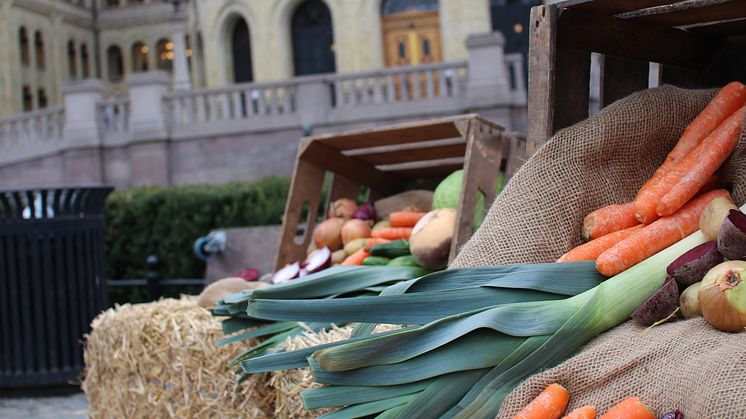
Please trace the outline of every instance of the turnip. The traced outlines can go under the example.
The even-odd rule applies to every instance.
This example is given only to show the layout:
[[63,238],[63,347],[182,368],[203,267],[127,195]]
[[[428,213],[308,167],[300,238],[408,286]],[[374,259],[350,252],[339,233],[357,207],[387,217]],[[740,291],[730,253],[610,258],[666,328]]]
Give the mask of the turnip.
[[450,208],[444,208],[431,211],[418,221],[413,230],[409,240],[409,244],[412,255],[418,264],[428,269],[442,269],[447,265],[451,244],[454,236],[457,220],[457,211]]

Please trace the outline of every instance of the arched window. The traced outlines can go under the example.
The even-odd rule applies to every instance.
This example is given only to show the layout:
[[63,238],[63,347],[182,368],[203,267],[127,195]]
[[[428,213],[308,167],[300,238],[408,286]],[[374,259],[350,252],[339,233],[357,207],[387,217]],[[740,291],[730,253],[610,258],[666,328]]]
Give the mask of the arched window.
[[28,34],[26,28],[22,26],[19,30],[19,39],[20,59],[23,66],[28,66],[30,61],[29,41]]
[[173,51],[174,47],[173,42],[165,38],[158,41],[156,45],[158,56],[157,64],[157,68],[161,70],[170,71],[172,70],[172,64],[174,56],[174,52]]
[[132,58],[132,71],[137,72],[148,71],[148,54],[149,50],[148,46],[141,42],[137,42],[133,44],[131,52]]
[[38,69],[44,69],[45,65],[45,50],[43,37],[40,31],[37,30],[34,35],[35,51],[36,65]]
[[81,61],[82,73],[82,78],[86,78],[90,77],[90,67],[88,50],[86,44],[82,44],[80,48]]
[[68,66],[69,78],[73,79],[77,77],[77,56],[76,51],[75,44],[73,40],[69,40],[67,46],[67,54]]
[[124,74],[122,53],[120,47],[115,45],[113,45],[107,48],[107,64],[108,76],[110,81],[117,81],[121,80]]
[[336,71],[332,22],[330,11],[322,0],[307,0],[298,6],[292,16],[291,23],[291,31],[294,69],[295,75],[323,73],[330,73]]
[[230,56],[233,79],[233,83],[238,83],[249,82],[253,80],[253,76],[251,50],[249,29],[246,22],[243,18],[237,17],[233,21],[229,33],[231,45],[231,52]]
[[39,109],[46,108],[48,105],[48,100],[47,95],[45,89],[41,88],[37,90],[37,99],[38,107]]
[[31,89],[28,85],[24,85],[22,88],[22,98],[23,110],[26,112],[31,111],[33,108],[33,99],[31,91]]

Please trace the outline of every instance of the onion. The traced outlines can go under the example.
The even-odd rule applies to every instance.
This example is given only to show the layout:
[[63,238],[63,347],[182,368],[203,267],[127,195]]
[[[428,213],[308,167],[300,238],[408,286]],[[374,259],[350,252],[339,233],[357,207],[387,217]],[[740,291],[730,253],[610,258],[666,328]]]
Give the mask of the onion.
[[361,238],[368,238],[371,234],[371,230],[367,222],[363,220],[356,219],[352,219],[345,222],[341,232],[342,241],[345,245],[353,240]]
[[328,247],[323,248],[318,250],[309,255],[307,259],[303,262],[302,266],[301,277],[304,276],[303,271],[309,274],[317,272],[329,266],[331,262],[331,257],[332,253]]
[[698,293],[701,283],[702,282],[696,282],[685,289],[681,294],[679,303],[680,307],[680,311],[684,318],[690,318],[703,315],[699,304]]
[[375,208],[372,203],[365,203],[357,208],[353,216],[354,218],[364,220],[376,220],[376,213]]
[[343,218],[330,218],[318,224],[314,230],[314,241],[317,248],[327,247],[331,250],[336,250],[340,248],[342,244],[342,240],[341,233],[344,222]]
[[335,201],[330,205],[328,217],[330,218],[334,217],[338,217],[342,218],[346,220],[351,219],[355,213],[357,209],[357,204],[352,200],[347,198],[343,198]]
[[296,263],[289,264],[279,270],[273,275],[272,280],[272,284],[278,284],[282,283],[287,282],[299,276],[301,268],[299,262],[294,262]]
[[238,273],[238,277],[250,282],[253,281],[257,281],[259,278],[259,273],[257,269],[253,268],[247,268]]
[[746,261],[727,261],[716,266],[707,273],[702,281],[698,294],[699,304],[703,315],[707,322],[717,329],[728,332],[740,332],[746,327],[746,285],[743,278],[746,273]]

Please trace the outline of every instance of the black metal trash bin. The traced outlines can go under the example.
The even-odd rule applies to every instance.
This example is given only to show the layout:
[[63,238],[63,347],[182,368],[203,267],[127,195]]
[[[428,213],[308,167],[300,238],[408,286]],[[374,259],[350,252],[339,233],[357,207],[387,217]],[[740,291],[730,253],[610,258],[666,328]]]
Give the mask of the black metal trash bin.
[[64,384],[79,377],[84,365],[81,341],[83,334],[89,331],[91,321],[106,305],[103,244],[104,222],[103,211],[105,200],[113,188],[107,187],[90,187],[0,191],[0,350],[0,388],[28,388]]

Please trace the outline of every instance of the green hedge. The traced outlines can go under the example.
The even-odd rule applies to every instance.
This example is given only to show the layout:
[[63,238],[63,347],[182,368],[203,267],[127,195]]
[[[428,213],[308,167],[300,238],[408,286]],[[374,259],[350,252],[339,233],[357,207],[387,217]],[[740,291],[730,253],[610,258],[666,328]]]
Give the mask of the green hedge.
[[146,272],[145,259],[150,254],[158,255],[161,261],[161,271],[166,278],[204,278],[205,264],[194,256],[192,248],[195,239],[206,234],[212,229],[242,226],[280,224],[289,188],[289,179],[266,178],[256,182],[239,182],[220,185],[198,185],[178,187],[157,187],[135,188],[125,192],[115,192],[108,198],[106,206],[106,257],[108,277],[113,279],[126,278],[144,278]]

